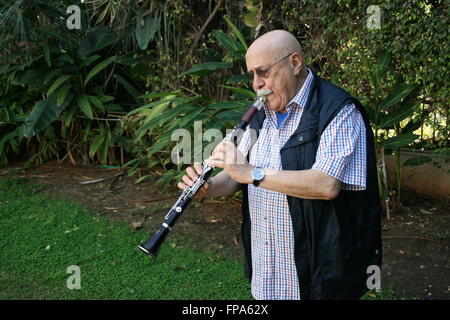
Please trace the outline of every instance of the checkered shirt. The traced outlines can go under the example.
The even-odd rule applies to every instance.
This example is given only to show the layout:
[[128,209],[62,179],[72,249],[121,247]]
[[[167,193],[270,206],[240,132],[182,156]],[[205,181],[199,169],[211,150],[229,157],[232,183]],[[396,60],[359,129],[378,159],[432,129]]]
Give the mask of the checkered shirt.
[[[277,300],[300,299],[301,293],[299,286],[294,257],[294,240],[293,229],[286,195],[259,187],[254,187],[251,183],[248,187],[248,195],[251,226],[251,240],[252,266],[253,272],[251,284],[254,299],[271,300]],[[361,116],[355,105],[351,104],[344,107],[340,113],[333,119],[322,134],[316,157],[316,161],[312,168],[329,174],[342,182],[342,189],[353,190],[364,190],[366,185],[366,178],[365,127]],[[308,75],[301,89],[286,107],[288,115],[278,129],[275,111],[265,108],[266,117],[257,140],[251,147],[250,129],[245,132],[238,147],[246,157],[250,149],[249,161],[251,165],[263,168],[270,168],[282,170],[280,150],[298,126],[310,91],[311,82],[313,78],[312,73],[308,68]]]

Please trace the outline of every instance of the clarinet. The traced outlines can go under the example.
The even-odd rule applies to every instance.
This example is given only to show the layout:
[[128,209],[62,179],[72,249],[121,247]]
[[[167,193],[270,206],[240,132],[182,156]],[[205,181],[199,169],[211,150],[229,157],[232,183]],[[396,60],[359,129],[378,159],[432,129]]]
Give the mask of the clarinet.
[[[197,192],[204,184],[208,180],[214,169],[214,166],[203,163],[203,170],[201,174],[197,179],[193,185],[185,188],[181,195],[166,215],[164,221],[154,234],[142,245],[138,245],[139,249],[151,257],[156,258],[158,252],[161,245],[176,222],[193,199]],[[267,90],[260,90],[256,99],[248,109],[237,125],[233,129],[223,140],[232,140],[240,130],[245,130],[256,113],[264,106],[266,95],[272,93]]]

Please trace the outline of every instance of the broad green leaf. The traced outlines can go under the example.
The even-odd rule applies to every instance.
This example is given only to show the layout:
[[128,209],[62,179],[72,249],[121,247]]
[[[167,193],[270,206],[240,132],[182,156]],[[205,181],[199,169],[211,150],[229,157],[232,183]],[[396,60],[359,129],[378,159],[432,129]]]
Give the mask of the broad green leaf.
[[61,85],[66,81],[73,77],[72,75],[64,75],[60,77],[52,84],[52,85],[47,92],[47,97],[48,97]]
[[108,111],[115,111],[124,112],[126,111],[121,105],[117,104],[108,104],[106,105],[105,106],[105,110]]
[[177,125],[182,128],[183,128],[189,124],[192,121],[196,120],[198,116],[206,110],[206,107],[202,107],[204,108],[200,108],[199,110],[187,115],[180,120]]
[[258,24],[258,15],[260,15],[260,10],[257,5],[252,2],[253,1],[245,1],[244,3],[243,20],[246,25],[252,28],[257,28]]
[[245,107],[248,107],[250,102],[247,100],[242,100],[238,101],[227,101],[215,103],[211,104],[206,107],[209,109],[214,109],[212,110],[219,109],[219,110],[226,109],[233,109]]
[[[46,84],[55,77],[61,74],[62,72],[62,70],[60,69],[53,69],[53,70],[47,73],[44,79],[44,84]],[[40,77],[42,80],[42,73]]]
[[102,103],[104,104],[108,102],[110,102],[114,100],[114,97],[113,96],[101,95],[97,95],[97,96]]
[[44,58],[48,66],[51,67],[52,63],[51,62],[50,51],[49,47],[47,43],[45,43],[44,42],[43,47]]
[[143,50],[147,49],[149,43],[154,37],[156,32],[160,28],[160,24],[161,16],[157,14],[143,18],[144,11],[140,11],[137,15],[136,19],[136,23],[135,36],[137,40],[139,47]]
[[66,128],[69,127],[72,121],[73,117],[78,109],[76,106],[77,105],[73,105],[68,109],[67,113],[64,114],[62,118],[63,120],[64,125]]
[[403,84],[398,87],[390,94],[384,100],[381,104],[381,109],[384,110],[399,102],[403,99],[409,95],[414,88],[414,85],[407,84]]
[[[185,99],[183,98],[178,98],[175,96],[168,96],[165,98],[145,105],[135,109],[129,112],[126,116],[128,117],[134,114],[139,113],[146,110],[156,110],[155,108],[158,106],[163,105],[167,106],[170,102],[179,101],[185,101]],[[150,112],[154,112],[156,111],[152,111]]]
[[232,77],[227,80],[226,84],[244,83],[247,83],[251,81],[247,76],[243,75],[237,75]]
[[219,30],[214,30],[213,33],[216,38],[224,48],[225,48],[232,54],[240,60],[245,62],[245,54],[246,50],[244,46],[242,44],[223,32]]
[[91,56],[84,60],[81,64],[82,68],[84,66],[88,66],[93,62],[97,60],[97,59],[101,57],[100,55],[95,55]]
[[85,58],[102,49],[113,45],[119,41],[119,37],[105,27],[95,28],[95,31],[91,33],[81,41],[80,48],[82,58]]
[[51,123],[57,119],[59,115],[61,110],[56,106],[55,99],[51,98],[52,99],[41,100],[36,103],[31,111],[27,117],[24,124],[24,129],[23,134],[27,137],[31,137],[43,130]]
[[146,59],[145,55],[141,55],[133,56],[133,52],[129,52],[120,56],[116,59],[116,63],[129,66],[137,65],[139,63],[145,63],[145,59]]
[[91,144],[89,152],[89,156],[92,158],[99,149],[103,143],[105,139],[105,136],[103,135],[98,135],[96,136],[95,136]]
[[47,27],[43,27],[41,28],[36,28],[36,31],[43,32],[47,34],[52,36],[54,38],[59,40],[65,44],[69,49],[72,45],[77,43],[77,41],[71,36],[66,32],[63,33],[49,28]]
[[241,94],[245,96],[247,96],[251,98],[256,98],[256,93],[252,91],[245,89],[228,86],[223,85],[221,86],[233,92]]
[[139,98],[141,95],[141,93],[132,85],[125,79],[119,75],[115,74],[114,77],[116,79],[120,82],[127,91],[134,99],[138,105],[142,105],[144,102],[145,101],[141,98]]
[[172,142],[171,140],[171,136],[170,135],[166,135],[166,136],[160,138],[157,142],[150,150],[148,154],[149,156],[159,151],[164,148]]
[[61,105],[64,101],[67,96],[68,93],[71,88],[72,87],[70,83],[67,83],[59,90],[57,94],[57,98],[56,102],[58,106],[62,106]]
[[97,74],[104,69],[109,65],[115,61],[116,57],[117,56],[112,56],[98,64],[90,71],[86,78],[84,82],[84,86],[86,86],[89,81]]
[[380,54],[378,58],[377,64],[375,69],[376,75],[378,82],[382,79],[388,69],[389,65],[390,65],[391,57],[390,53],[386,50],[383,50]]
[[187,103],[188,104],[183,104],[172,109],[168,111],[154,117],[149,121],[145,123],[136,131],[136,135],[140,136],[140,135],[153,128],[172,119],[173,119],[177,116],[183,113],[188,113],[196,110],[198,107],[194,105]]
[[409,145],[415,141],[415,140],[420,136],[415,134],[409,133],[405,134],[403,134],[395,137],[389,138],[382,142],[382,146],[386,149],[390,149],[394,150],[399,148],[408,146]]
[[74,65],[75,63],[73,59],[69,56],[66,54],[63,55],[58,58],[58,60],[68,62],[70,64]]
[[89,102],[86,95],[82,94],[78,94],[76,97],[77,102],[80,107],[86,116],[90,118],[91,119],[93,119],[93,114],[90,103]]
[[239,40],[243,46],[246,51],[248,48],[248,46],[243,35],[242,34],[232,22],[225,16],[224,18],[225,20],[232,29],[234,32],[236,36]]
[[196,66],[180,74],[180,76],[187,75],[207,75],[211,74],[215,71],[221,69],[227,69],[231,68],[233,64],[230,62],[206,62],[208,63],[203,63]]
[[380,125],[381,128],[388,128],[395,124],[399,123],[408,117],[410,117],[414,112],[414,104],[408,104],[410,103],[406,104],[400,108],[390,113],[384,118],[382,123]]
[[406,124],[405,127],[402,128],[402,133],[412,133],[417,130],[422,126],[423,122],[422,120],[418,120],[414,118]]
[[104,112],[105,110],[105,108],[103,104],[99,98],[95,96],[89,95],[87,95],[88,100],[97,108],[101,111]]
[[20,136],[19,131],[20,133],[20,127],[16,127],[16,129],[3,136],[0,140],[0,154],[3,154],[6,143],[7,142],[18,136]]
[[162,100],[163,103],[155,105],[153,108],[145,110],[144,111],[143,113],[146,115],[144,121],[146,122],[150,121],[155,117],[162,114],[162,112],[175,100],[170,101],[166,101]]
[[215,117],[223,121],[227,121],[236,122],[242,117],[242,112],[239,110],[226,110],[228,111],[221,112],[215,115]]
[[154,92],[145,94],[141,96],[138,97],[141,98],[152,99],[157,98],[164,97],[172,95],[178,95],[182,92],[180,91],[172,91],[170,92]]
[[411,158],[407,160],[403,163],[403,166],[419,166],[432,161],[432,158],[425,156],[419,156],[417,157]]
[[29,86],[33,83],[38,82],[42,82],[42,71],[37,69],[38,70],[34,70],[30,69],[25,72],[17,73],[15,75],[11,82],[12,84],[17,85],[25,85]]
[[142,176],[134,181],[134,182],[132,183],[137,184],[147,179],[152,177],[152,175],[145,175],[143,176]]

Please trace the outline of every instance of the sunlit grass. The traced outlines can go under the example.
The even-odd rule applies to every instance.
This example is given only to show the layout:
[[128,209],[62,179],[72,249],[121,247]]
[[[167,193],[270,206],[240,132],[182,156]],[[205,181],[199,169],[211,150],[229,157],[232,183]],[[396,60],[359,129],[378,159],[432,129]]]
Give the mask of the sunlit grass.
[[[82,206],[63,200],[55,200],[46,195],[39,193],[41,187],[24,185],[19,179],[0,179],[0,246],[1,250],[0,271],[0,299],[251,299],[250,286],[243,274],[242,262],[226,258],[216,252],[201,252],[184,245],[190,241],[171,233],[168,243],[163,246],[157,260],[152,260],[137,249],[137,244],[149,236],[142,231],[136,231],[126,225],[111,222]],[[67,289],[67,280],[73,274],[67,272],[67,268],[72,265],[79,266],[81,275],[81,289]]]

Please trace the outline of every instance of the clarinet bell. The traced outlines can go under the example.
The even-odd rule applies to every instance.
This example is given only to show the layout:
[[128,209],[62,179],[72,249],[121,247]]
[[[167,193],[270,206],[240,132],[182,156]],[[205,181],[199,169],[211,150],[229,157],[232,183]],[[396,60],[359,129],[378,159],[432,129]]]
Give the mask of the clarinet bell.
[[160,226],[160,227],[147,242],[142,245],[138,245],[138,248],[143,252],[147,254],[152,258],[156,258],[161,245],[164,241],[170,230],[168,226],[164,226],[166,225],[164,224]]

